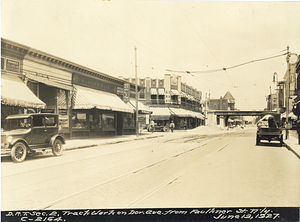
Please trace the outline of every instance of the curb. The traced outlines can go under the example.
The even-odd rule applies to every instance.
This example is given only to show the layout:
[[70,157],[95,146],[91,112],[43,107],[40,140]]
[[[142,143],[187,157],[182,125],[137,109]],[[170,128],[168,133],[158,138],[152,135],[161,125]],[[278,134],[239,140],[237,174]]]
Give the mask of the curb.
[[162,137],[165,135],[158,135],[156,136],[142,137],[131,139],[127,139],[114,141],[101,143],[85,145],[83,146],[72,147],[68,148],[64,148],[64,151],[66,151],[78,149],[88,148],[98,146],[102,146],[115,144],[127,142],[137,140],[143,140],[155,138]]
[[290,147],[292,146],[290,146],[286,143],[284,143],[288,150],[292,152],[300,159],[300,155],[294,150]]

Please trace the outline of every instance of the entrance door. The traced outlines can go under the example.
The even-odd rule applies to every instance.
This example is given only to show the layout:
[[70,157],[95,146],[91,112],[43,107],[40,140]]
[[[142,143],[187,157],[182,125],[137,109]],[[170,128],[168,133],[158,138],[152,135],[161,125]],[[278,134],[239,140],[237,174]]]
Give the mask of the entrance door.
[[116,132],[117,130],[117,135],[123,135],[123,113],[117,112],[117,127]]

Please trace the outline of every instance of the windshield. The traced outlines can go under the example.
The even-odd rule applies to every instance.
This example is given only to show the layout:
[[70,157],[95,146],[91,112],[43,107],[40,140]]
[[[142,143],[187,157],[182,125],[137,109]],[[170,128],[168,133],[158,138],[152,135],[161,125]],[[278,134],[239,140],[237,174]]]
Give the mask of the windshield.
[[6,131],[18,129],[26,129],[30,128],[31,124],[30,123],[30,118],[18,118],[16,119],[7,119],[5,122],[4,130]]

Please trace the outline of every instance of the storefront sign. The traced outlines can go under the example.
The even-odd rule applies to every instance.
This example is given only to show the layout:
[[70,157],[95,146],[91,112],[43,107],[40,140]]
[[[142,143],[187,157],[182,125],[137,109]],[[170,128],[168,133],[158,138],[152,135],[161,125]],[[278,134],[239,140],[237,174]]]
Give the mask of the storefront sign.
[[20,63],[17,61],[12,60],[8,59],[6,59],[6,70],[9,71],[16,72],[18,73],[20,69]]
[[117,95],[123,95],[124,93],[124,89],[120,87],[117,87]]
[[75,84],[80,85],[86,87],[92,88],[98,90],[114,93],[116,94],[117,92],[117,86],[111,83],[106,82],[96,79],[85,76],[82,76],[77,74],[73,74],[73,80],[72,78],[73,84]]
[[123,101],[126,103],[130,101],[130,84],[128,83],[124,83],[124,88]]
[[146,116],[138,116],[138,122],[146,122]]

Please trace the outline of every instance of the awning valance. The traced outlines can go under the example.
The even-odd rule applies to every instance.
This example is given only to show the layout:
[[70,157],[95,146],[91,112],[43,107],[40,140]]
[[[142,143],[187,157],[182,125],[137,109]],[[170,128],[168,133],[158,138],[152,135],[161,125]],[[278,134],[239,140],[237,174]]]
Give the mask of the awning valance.
[[203,114],[202,114],[198,112],[190,111],[192,116],[195,118],[198,118],[204,120],[205,119]]
[[190,111],[188,110],[183,109],[179,108],[169,108],[172,114],[177,116],[180,117],[194,117]]
[[150,92],[152,95],[157,95],[158,93],[156,88],[152,88],[151,87]]
[[75,91],[74,96],[74,100],[73,109],[90,109],[95,108],[99,109],[116,111],[133,113],[135,111],[134,110],[127,106],[117,95],[110,93],[84,87],[76,85],[74,85]]
[[158,94],[161,95],[165,95],[165,93],[164,88],[159,88],[158,90]]
[[171,95],[175,95],[179,96],[181,94],[177,91],[179,90],[172,89],[171,91]]
[[21,79],[16,76],[8,76],[2,75],[1,78],[1,104],[16,106],[26,107],[31,108],[45,108],[45,103],[38,98],[21,80]]
[[187,98],[187,94],[185,92],[181,92],[181,97]]
[[170,111],[168,108],[162,108],[154,107],[150,107],[151,112],[152,110],[151,119],[156,120],[169,120],[170,116],[171,116]]
[[[139,112],[141,112],[143,114],[151,114],[152,112],[148,106],[146,106],[142,103],[138,101],[138,108]],[[131,98],[129,104],[130,102],[130,104],[133,108],[134,110],[136,106],[136,100],[132,99]]]

